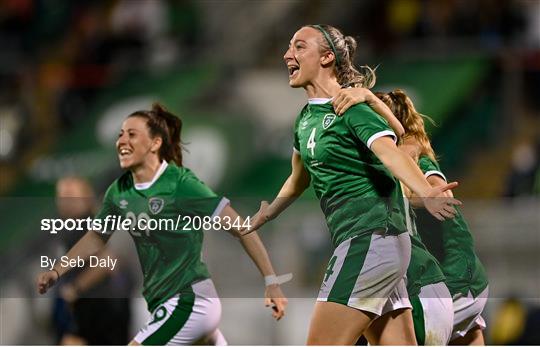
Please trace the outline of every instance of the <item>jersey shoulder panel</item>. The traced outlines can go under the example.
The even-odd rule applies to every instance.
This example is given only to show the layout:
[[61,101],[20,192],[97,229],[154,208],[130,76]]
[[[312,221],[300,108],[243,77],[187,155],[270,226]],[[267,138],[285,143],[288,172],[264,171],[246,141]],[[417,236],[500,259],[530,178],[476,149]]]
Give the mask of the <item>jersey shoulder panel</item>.
[[133,187],[133,182],[132,177],[130,171],[124,173],[121,177],[112,182],[106,191],[103,198],[102,205],[95,218],[98,219],[104,219],[108,215],[115,215],[119,214],[115,201],[122,192],[127,191],[131,187]]
[[193,198],[210,198],[217,197],[217,194],[215,193],[189,169],[181,167],[183,168],[178,168],[178,177],[177,194],[178,194],[184,197]]
[[373,141],[379,137],[384,136],[392,136],[395,142],[397,137],[386,120],[372,109],[365,103],[361,103],[356,105],[355,105],[348,109],[343,116],[347,125],[355,136],[368,147],[370,147]]

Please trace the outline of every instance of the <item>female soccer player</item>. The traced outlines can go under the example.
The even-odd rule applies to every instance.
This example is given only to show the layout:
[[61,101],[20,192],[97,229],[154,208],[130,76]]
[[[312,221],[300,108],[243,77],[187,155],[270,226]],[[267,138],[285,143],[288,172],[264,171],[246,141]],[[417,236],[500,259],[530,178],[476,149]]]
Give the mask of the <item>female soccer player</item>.
[[[453,299],[454,318],[453,329],[450,343],[460,345],[484,345],[482,330],[486,326],[481,314],[488,298],[488,280],[483,266],[474,251],[474,241],[467,224],[462,214],[458,208],[456,218],[440,223],[441,231],[431,230],[420,231],[423,241],[427,247],[439,260],[443,271],[446,277],[446,282]],[[423,116],[417,112],[411,99],[401,89],[397,89],[392,92],[384,94],[377,94],[383,102],[389,106],[393,113],[406,129],[403,138],[404,148],[418,164],[420,168],[432,186],[441,186],[446,184],[446,178],[440,169],[435,157],[435,153],[425,130]],[[366,91],[354,88],[341,92],[336,108],[343,112],[351,106],[366,99]],[[446,193],[452,195],[451,190]]]
[[277,216],[299,196],[311,182],[325,214],[335,251],[329,262],[312,318],[308,336],[308,344],[353,344],[364,333],[372,344],[415,344],[413,325],[404,279],[410,256],[410,240],[405,228],[403,202],[396,177],[422,198],[427,209],[439,218],[453,218],[453,204],[460,204],[457,200],[444,197],[444,191],[458,185],[454,183],[442,187],[432,188],[413,161],[395,146],[396,137],[386,121],[364,104],[351,107],[342,117],[337,117],[331,103],[331,98],[335,96],[343,86],[358,85],[369,86],[369,77],[359,73],[352,64],[356,43],[352,37],[345,37],[338,29],[325,25],[304,26],[294,34],[284,58],[289,72],[289,86],[304,88],[309,100],[296,120],[292,172],[271,205],[263,204],[253,220],[253,229]]
[[[219,228],[229,229],[237,235],[244,222],[230,205],[227,199],[216,195],[188,169],[182,166],[182,156],[180,144],[181,120],[157,104],[153,104],[152,110],[133,112],[123,123],[116,144],[120,166],[127,171],[109,187],[105,195],[103,205],[96,219],[103,221],[114,216],[132,220],[134,228],[129,229],[135,242],[144,278],[143,293],[152,316],[147,325],[140,330],[131,343],[149,345],[160,344],[192,345],[196,343],[224,345],[226,341],[218,328],[221,312],[221,305],[206,266],[201,259],[203,236],[202,229]],[[258,236],[254,233],[240,238],[242,245],[265,277],[266,287],[266,305],[275,304],[273,315],[277,320],[283,316],[287,301],[281,290],[265,248]],[[79,257],[86,259],[95,254],[103,247],[111,234],[90,231],[66,254],[71,259]],[[52,271],[43,272],[38,277],[37,284],[39,293],[43,294],[71,268],[56,264]],[[164,226],[161,230],[149,230],[152,221],[182,221],[179,225]]]
[[[450,344],[465,345],[469,344],[484,345],[482,330],[486,327],[485,322],[481,315],[487,301],[488,293],[488,282],[484,267],[475,253],[474,248],[474,241],[467,224],[459,208],[455,219],[444,221],[441,225],[442,232],[437,233],[432,230],[422,232],[422,238],[427,246],[440,261],[447,280],[447,284],[453,298],[454,314],[454,327]],[[418,165],[433,187],[446,184],[446,177],[441,171],[435,157],[429,138],[425,132],[423,118],[416,110],[411,100],[403,91],[399,89],[385,95],[382,99],[393,111],[406,130],[405,141],[409,138],[412,146],[417,146]],[[437,246],[443,243],[442,251],[437,252]],[[446,193],[452,195],[451,190]]]
[[[407,187],[401,186],[405,207],[406,225],[411,238],[411,258],[407,273],[407,290],[412,306],[412,313],[416,338],[419,345],[447,345],[450,340],[452,333],[454,315],[451,295],[445,283],[445,277],[437,261],[432,254],[428,252],[417,231],[415,220],[415,213],[410,205],[408,197],[410,193]],[[377,101],[382,102],[379,97],[366,88],[348,88],[341,90],[332,101],[337,114],[341,114],[353,105],[364,102],[373,107]],[[402,136],[408,136],[400,122],[391,112],[380,113],[394,130],[401,133],[399,147],[406,150],[411,148],[411,144],[403,144]]]

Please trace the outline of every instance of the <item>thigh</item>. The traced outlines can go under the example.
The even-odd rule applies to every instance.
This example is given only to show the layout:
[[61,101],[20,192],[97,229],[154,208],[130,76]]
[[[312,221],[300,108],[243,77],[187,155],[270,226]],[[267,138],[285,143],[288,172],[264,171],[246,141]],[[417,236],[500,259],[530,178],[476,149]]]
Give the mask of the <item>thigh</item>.
[[386,313],[374,321],[369,327],[365,333],[367,339],[371,345],[417,345],[413,325],[413,320],[411,310],[410,308],[403,308]]
[[332,302],[316,302],[315,309],[311,321],[308,336],[307,345],[353,345],[359,338],[376,315],[368,312],[363,312],[345,305]]

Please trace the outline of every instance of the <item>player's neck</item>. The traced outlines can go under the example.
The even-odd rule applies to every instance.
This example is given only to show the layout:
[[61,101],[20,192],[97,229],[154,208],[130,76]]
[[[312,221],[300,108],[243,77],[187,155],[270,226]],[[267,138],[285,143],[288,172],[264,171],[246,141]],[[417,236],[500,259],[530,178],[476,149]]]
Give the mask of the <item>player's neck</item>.
[[134,182],[138,184],[141,183],[151,182],[158,171],[161,165],[161,163],[157,157],[155,159],[145,162],[139,166],[131,170]]
[[334,77],[329,78],[327,77],[322,77],[314,80],[309,84],[305,87],[306,93],[309,99],[318,98],[333,98],[339,91],[342,88]]

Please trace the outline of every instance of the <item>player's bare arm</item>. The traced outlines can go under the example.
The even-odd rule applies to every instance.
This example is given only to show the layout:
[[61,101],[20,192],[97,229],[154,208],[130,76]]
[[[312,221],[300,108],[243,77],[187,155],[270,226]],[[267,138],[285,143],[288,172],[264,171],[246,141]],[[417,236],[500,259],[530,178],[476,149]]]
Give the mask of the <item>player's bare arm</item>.
[[[93,231],[89,231],[67,252],[66,256],[71,259],[79,257],[86,260],[91,256],[96,254],[104,247],[109,236],[99,234]],[[56,264],[52,270],[40,273],[37,278],[37,289],[40,294],[45,294],[49,288],[56,284],[60,277],[72,269],[73,268],[61,266]]]
[[403,136],[405,132],[404,127],[392,112],[388,106],[367,88],[348,88],[346,89],[341,89],[332,102],[335,111],[337,115],[342,115],[351,107],[357,104],[364,102],[369,106],[377,113],[387,120],[390,126],[394,131],[398,137]]
[[[250,233],[242,236],[240,228],[233,228],[227,231],[238,237],[244,249],[255,264],[261,274],[265,279],[265,305],[273,310],[272,314],[275,319],[279,320],[285,315],[285,311],[288,301],[281,290],[280,283],[271,279],[277,278],[266,248],[262,242],[256,231]],[[227,217],[233,220],[241,219],[237,212],[228,204],[220,214],[221,219]],[[240,221],[239,225],[244,225],[244,221]]]
[[426,209],[436,218],[440,220],[449,219],[455,217],[456,211],[453,205],[461,205],[460,201],[453,198],[446,197],[445,191],[456,187],[459,183],[453,182],[440,187],[432,187],[412,159],[395,145],[394,141],[389,137],[385,136],[375,140],[371,147],[372,150],[382,163],[389,169],[392,174],[402,182],[421,199]]
[[292,170],[290,175],[285,182],[276,197],[270,205],[265,201],[262,202],[259,210],[251,219],[251,227],[242,232],[245,234],[258,229],[268,221],[275,218],[289,206],[309,187],[310,181],[309,173],[305,169],[304,164],[299,153],[295,151],[292,156],[291,162]]

